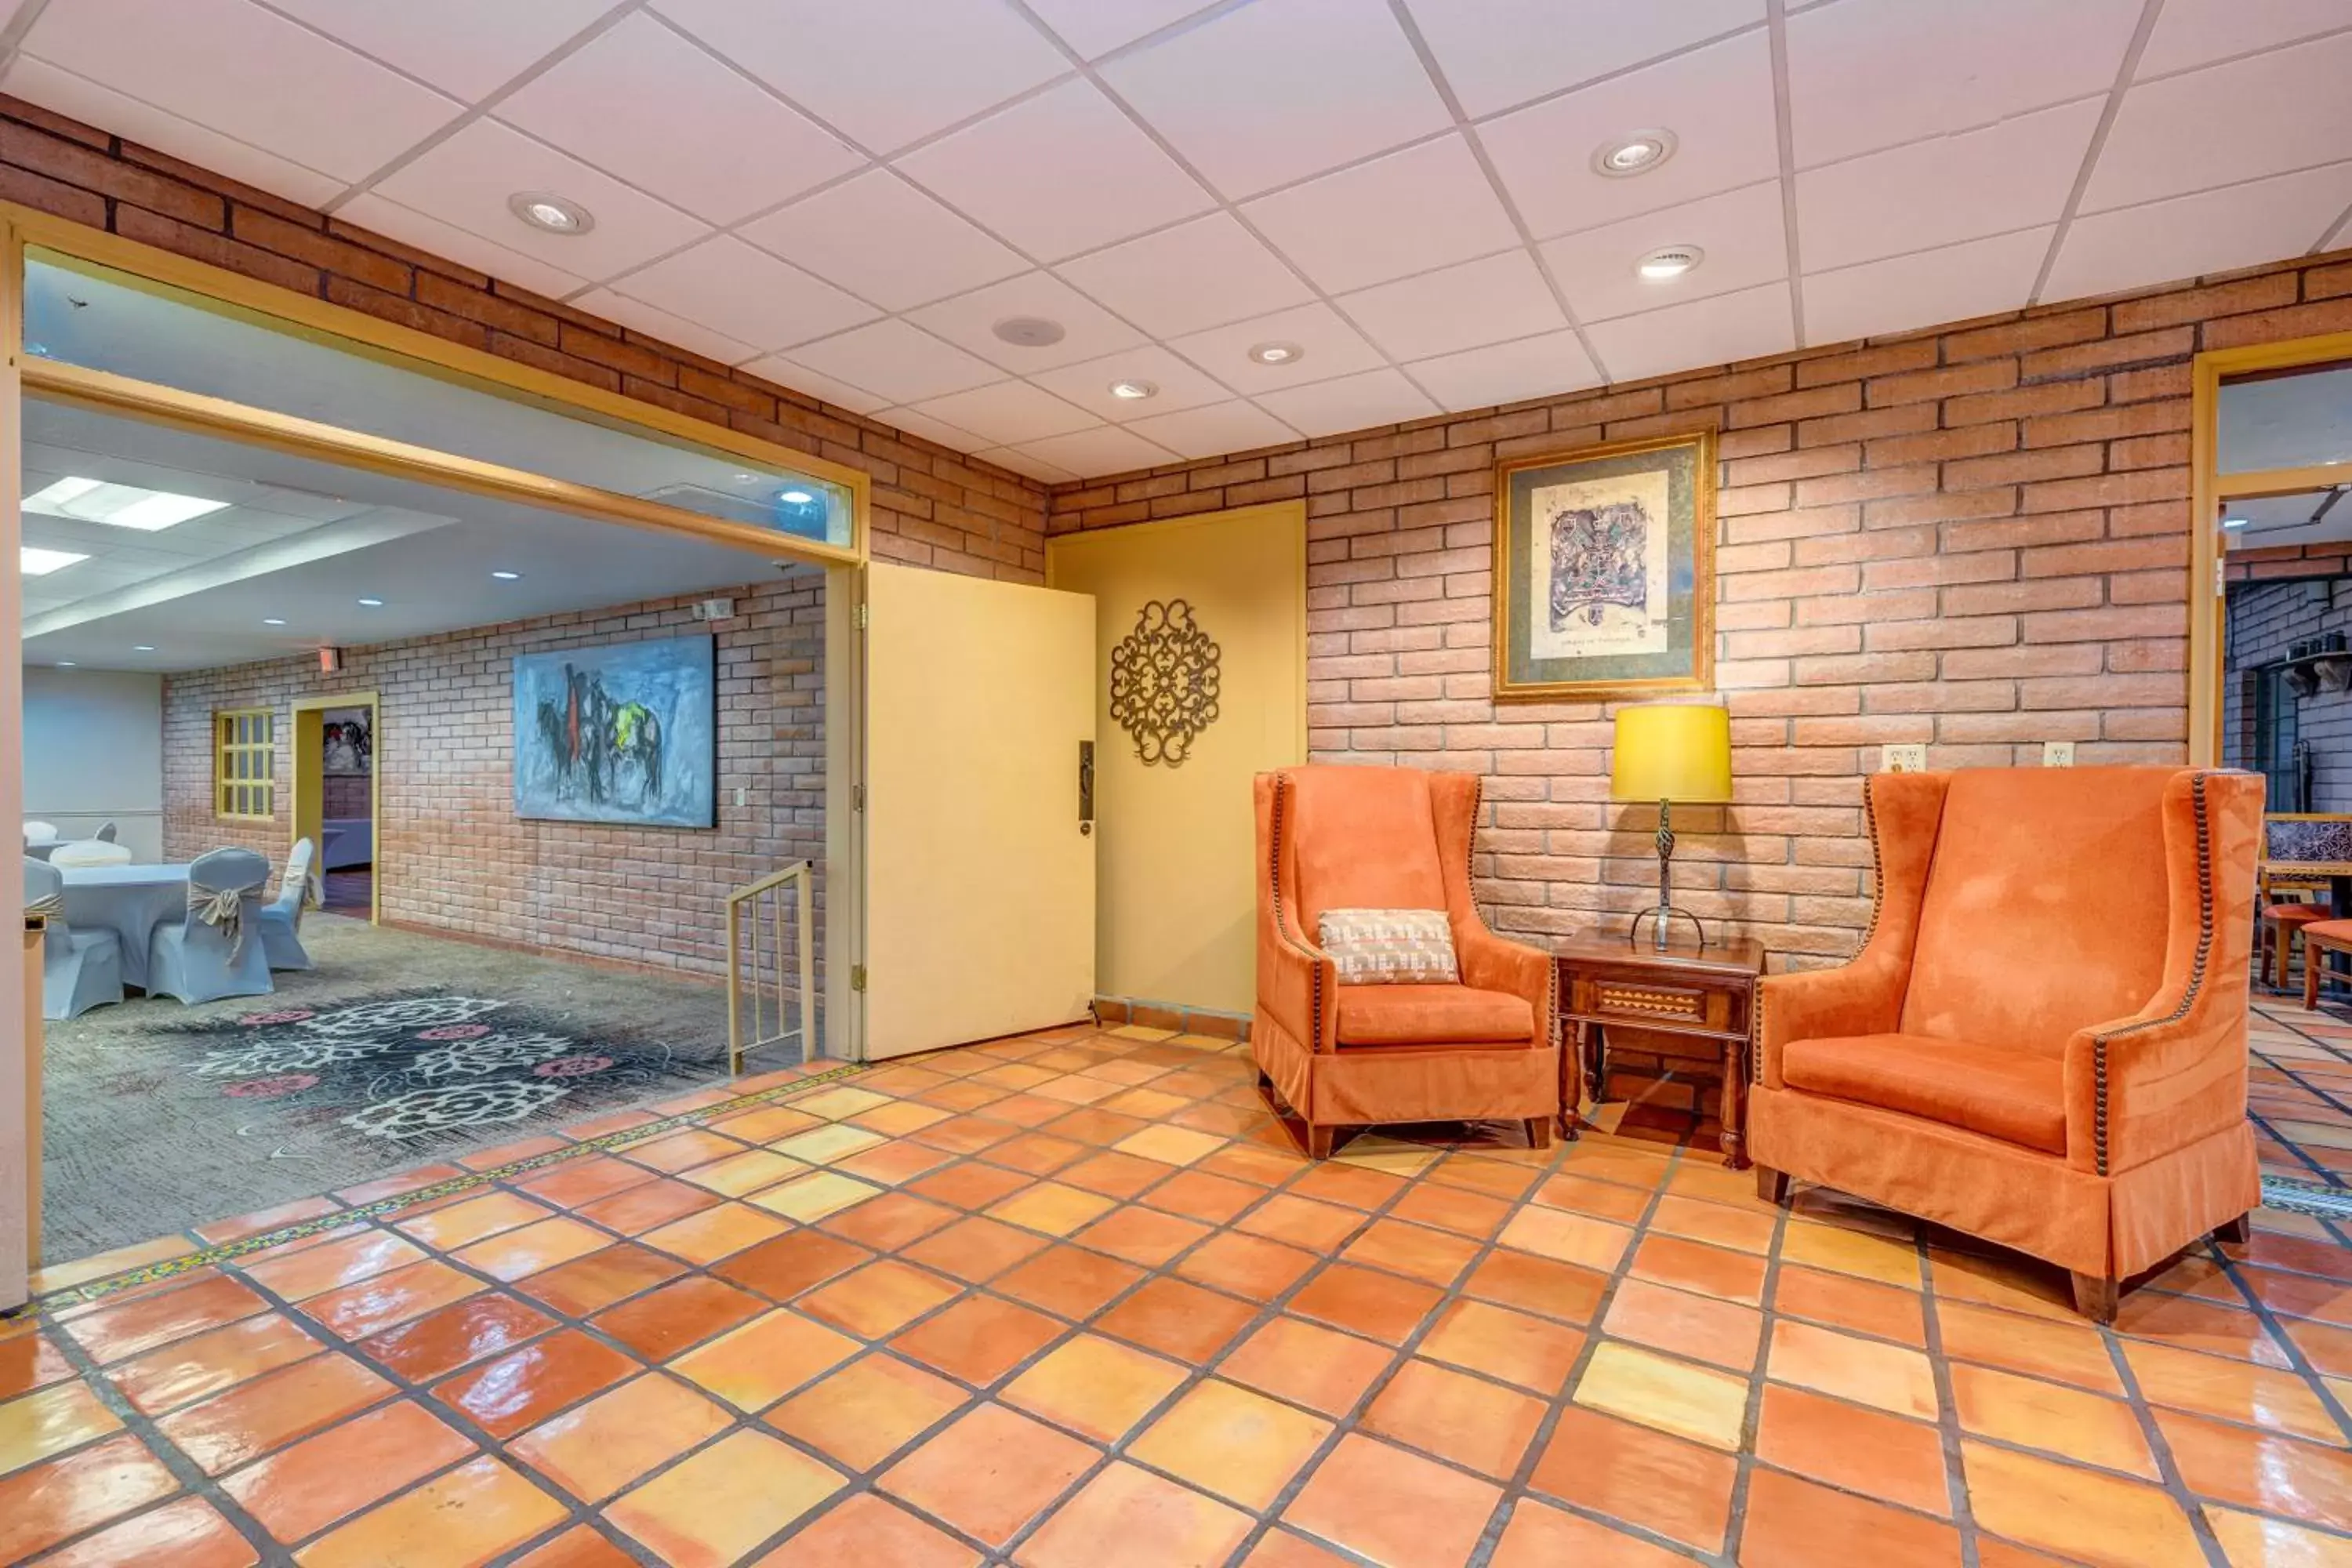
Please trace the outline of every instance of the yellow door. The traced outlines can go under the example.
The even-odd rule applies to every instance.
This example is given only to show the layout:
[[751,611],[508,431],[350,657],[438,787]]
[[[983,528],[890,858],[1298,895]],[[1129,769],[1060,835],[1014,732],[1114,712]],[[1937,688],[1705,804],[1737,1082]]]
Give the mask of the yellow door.
[[1080,748],[1094,738],[1091,695],[1096,609],[1090,597],[876,563],[867,575],[865,1016],[866,1058],[876,1059],[1070,1022],[1087,1016],[1095,991],[1096,844],[1080,814]]
[[[1251,784],[1254,774],[1306,760],[1305,506],[1291,502],[1055,538],[1048,543],[1049,582],[1094,595],[1099,612],[1095,657],[1101,891],[1097,945],[1100,991],[1108,996],[1230,1013],[1251,1012],[1255,997],[1255,861]],[[1141,692],[1115,689],[1122,644],[1130,669],[1142,658],[1159,661],[1142,686],[1172,682],[1154,715],[1131,712]],[[1195,677],[1214,647],[1213,715],[1203,708],[1208,684]],[[1186,713],[1206,724],[1186,737]]]

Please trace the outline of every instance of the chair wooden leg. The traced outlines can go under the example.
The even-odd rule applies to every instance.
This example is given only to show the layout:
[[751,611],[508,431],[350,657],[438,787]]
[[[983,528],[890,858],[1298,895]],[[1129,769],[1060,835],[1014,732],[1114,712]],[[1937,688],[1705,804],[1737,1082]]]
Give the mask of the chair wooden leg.
[[1534,1150],[1545,1150],[1549,1148],[1551,1142],[1552,1117],[1528,1117],[1524,1122],[1529,1147]]
[[2307,1010],[2315,1010],[2318,1003],[2324,963],[2324,958],[2319,949],[2307,939],[2305,945],[2305,968],[2303,995],[2303,1005]]
[[2071,1274],[2072,1289],[2075,1309],[2080,1315],[2102,1325],[2112,1325],[2117,1313],[2118,1293],[2117,1281],[2112,1279],[2075,1272]]
[[1337,1128],[1329,1125],[1308,1124],[1307,1132],[1307,1154],[1310,1159],[1318,1162],[1328,1160],[1332,1152]]
[[1757,1194],[1759,1200],[1776,1205],[1783,1205],[1787,1202],[1790,1179],[1787,1173],[1760,1165],[1754,1166]]
[[2212,1233],[2215,1240],[2229,1245],[2247,1245],[2251,1239],[2251,1215],[2246,1213],[2217,1227]]

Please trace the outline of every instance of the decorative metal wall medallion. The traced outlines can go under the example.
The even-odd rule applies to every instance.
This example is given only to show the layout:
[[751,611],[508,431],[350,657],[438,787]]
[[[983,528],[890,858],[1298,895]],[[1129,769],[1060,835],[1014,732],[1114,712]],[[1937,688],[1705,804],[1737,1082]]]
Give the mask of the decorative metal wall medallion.
[[1139,613],[1136,627],[1111,652],[1109,715],[1134,741],[1137,755],[1145,764],[1181,765],[1194,742],[1219,716],[1220,648],[1197,626],[1190,605],[1181,598],[1147,603]]

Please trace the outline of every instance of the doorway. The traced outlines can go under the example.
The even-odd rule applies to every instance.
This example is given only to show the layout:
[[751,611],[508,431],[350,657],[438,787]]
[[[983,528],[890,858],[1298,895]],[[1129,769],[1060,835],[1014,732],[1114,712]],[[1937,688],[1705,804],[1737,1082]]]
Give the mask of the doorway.
[[297,846],[307,839],[313,849],[311,897],[320,908],[375,921],[380,919],[374,870],[378,799],[376,763],[378,701],[373,691],[296,698],[290,710],[289,762],[292,788],[292,839]]

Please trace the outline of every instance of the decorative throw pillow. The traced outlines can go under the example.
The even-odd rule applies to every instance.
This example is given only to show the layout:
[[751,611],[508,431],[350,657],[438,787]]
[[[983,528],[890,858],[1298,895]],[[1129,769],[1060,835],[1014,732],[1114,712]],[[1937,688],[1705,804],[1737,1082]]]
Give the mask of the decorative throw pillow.
[[1327,910],[1319,919],[1319,945],[1333,960],[1341,984],[1455,984],[1459,978],[1448,915],[1440,910]]

